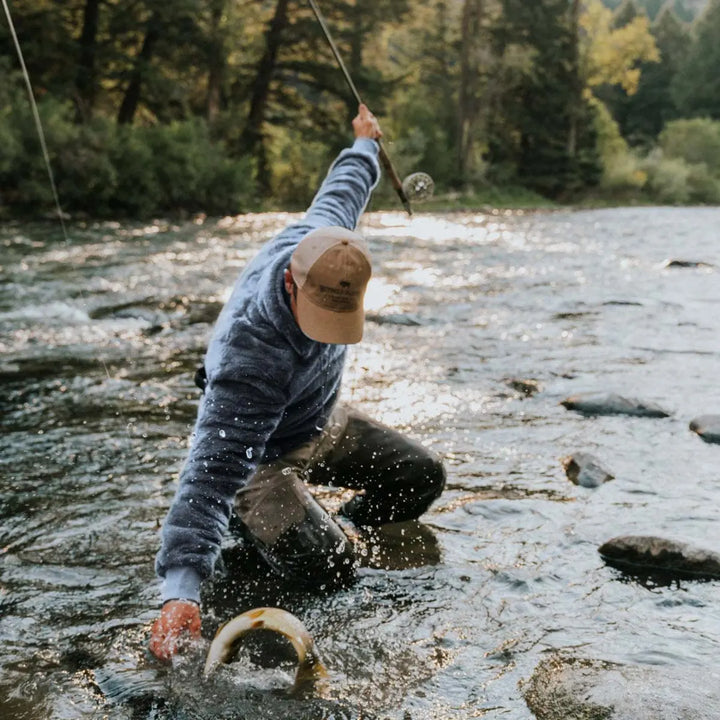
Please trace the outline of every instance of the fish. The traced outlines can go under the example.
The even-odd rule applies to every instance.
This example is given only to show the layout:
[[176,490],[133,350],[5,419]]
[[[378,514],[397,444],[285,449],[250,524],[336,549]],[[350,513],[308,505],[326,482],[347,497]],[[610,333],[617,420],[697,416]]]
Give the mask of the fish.
[[235,617],[219,628],[209,648],[204,668],[204,677],[208,678],[221,664],[229,662],[235,653],[238,641],[245,635],[255,630],[270,630],[282,635],[290,641],[298,658],[298,664],[293,687],[294,691],[311,686],[328,675],[327,670],[319,657],[313,640],[304,624],[293,614],[280,608],[270,607],[260,607],[245,612]]

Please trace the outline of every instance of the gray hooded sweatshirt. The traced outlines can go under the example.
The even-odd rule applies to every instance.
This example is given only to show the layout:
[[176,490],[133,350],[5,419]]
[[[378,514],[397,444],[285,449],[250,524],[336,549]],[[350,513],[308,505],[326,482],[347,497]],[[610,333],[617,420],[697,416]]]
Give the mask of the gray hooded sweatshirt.
[[284,284],[284,273],[295,247],[309,231],[326,226],[340,226],[354,231],[379,178],[378,145],[373,139],[361,138],[338,156],[302,221],[288,227],[267,243],[241,274],[228,301],[218,319],[204,362],[208,381],[199,409],[189,455],[180,476],[178,489],[162,529],[162,545],[156,560],[156,572],[164,579],[163,600],[183,598],[199,602],[201,581],[211,575],[238,491],[244,486],[260,462],[269,462],[311,439],[325,424],[339,393],[346,351],[346,346],[319,343],[302,334],[292,314]]

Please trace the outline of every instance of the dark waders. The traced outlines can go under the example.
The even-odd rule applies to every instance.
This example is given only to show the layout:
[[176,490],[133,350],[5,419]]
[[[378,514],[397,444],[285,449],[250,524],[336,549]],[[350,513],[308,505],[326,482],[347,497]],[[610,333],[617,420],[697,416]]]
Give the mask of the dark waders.
[[445,482],[445,471],[440,461],[418,443],[350,408],[337,406],[323,431],[316,438],[275,461],[261,465],[248,483],[237,495],[235,508],[245,539],[252,542],[272,568],[293,582],[318,589],[339,587],[353,580],[356,568],[353,546],[341,528],[313,497],[304,483],[350,488],[361,491],[341,508],[340,513],[357,526],[375,526],[418,518],[441,493]]

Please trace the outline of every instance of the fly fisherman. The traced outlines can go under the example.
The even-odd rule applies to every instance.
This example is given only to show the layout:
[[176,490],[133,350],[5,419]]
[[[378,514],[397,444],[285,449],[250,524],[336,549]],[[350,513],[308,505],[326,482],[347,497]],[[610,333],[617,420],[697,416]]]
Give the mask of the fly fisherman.
[[363,331],[363,298],[372,267],[364,239],[354,231],[379,177],[377,140],[382,136],[377,120],[362,104],[353,123],[355,143],[338,156],[302,222],[289,226],[265,245],[241,275],[218,320],[204,363],[207,380],[187,461],[180,476],[180,484],[162,529],[162,545],[155,566],[163,581],[163,607],[151,630],[150,649],[160,659],[170,659],[185,638],[201,636],[200,585],[210,576],[233,510],[240,522],[243,537],[254,544],[270,567],[299,586],[334,589],[350,582],[356,573],[353,549],[345,534],[305,488],[304,481],[360,490],[339,512],[358,526],[375,526],[419,517],[442,492],[446,474],[440,461],[417,443],[351,409],[337,403],[347,345],[359,342]]

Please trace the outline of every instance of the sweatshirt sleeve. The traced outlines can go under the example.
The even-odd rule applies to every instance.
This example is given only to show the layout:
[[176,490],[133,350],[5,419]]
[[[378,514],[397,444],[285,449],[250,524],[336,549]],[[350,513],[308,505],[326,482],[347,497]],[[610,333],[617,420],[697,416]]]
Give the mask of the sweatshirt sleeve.
[[315,227],[335,225],[354,230],[369,201],[371,193],[379,181],[380,171],[378,160],[379,147],[375,140],[368,138],[357,138],[351,148],[343,150],[333,164],[307,212],[304,223]]
[[[236,337],[224,347],[224,361],[218,370],[210,375],[200,406],[187,461],[181,473],[178,488],[162,529],[162,544],[156,560],[156,573],[164,579],[163,600],[182,597],[197,601],[201,582],[210,575],[220,550],[221,541],[227,528],[236,493],[245,484],[264,454],[267,441],[279,424],[287,403],[284,388],[278,385],[278,377],[288,376],[283,353],[253,337],[251,333],[243,333],[242,340]],[[238,353],[237,342],[242,342],[244,348]]]

